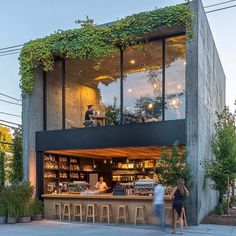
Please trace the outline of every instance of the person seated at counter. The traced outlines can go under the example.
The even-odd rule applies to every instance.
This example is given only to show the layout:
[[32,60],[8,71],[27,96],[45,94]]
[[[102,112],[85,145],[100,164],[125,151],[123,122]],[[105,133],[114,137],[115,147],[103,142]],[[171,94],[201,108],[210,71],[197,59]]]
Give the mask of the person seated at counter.
[[95,190],[99,190],[99,192],[104,192],[109,189],[109,188],[106,183],[105,181],[104,183],[104,179],[103,176],[100,176],[99,180],[94,187]]
[[94,121],[93,119],[96,115],[96,113],[93,105],[89,105],[88,108],[88,109],[85,114],[85,121],[84,123],[85,127],[94,127]]

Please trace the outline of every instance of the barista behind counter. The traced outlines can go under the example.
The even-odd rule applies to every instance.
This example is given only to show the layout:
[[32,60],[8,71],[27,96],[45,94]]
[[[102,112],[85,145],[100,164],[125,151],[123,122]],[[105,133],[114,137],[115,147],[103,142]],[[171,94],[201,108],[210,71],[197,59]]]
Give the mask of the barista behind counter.
[[107,186],[106,182],[104,182],[104,180],[103,176],[100,176],[99,180],[94,187],[94,190],[97,190],[102,193],[106,192],[109,188],[110,189],[111,188]]

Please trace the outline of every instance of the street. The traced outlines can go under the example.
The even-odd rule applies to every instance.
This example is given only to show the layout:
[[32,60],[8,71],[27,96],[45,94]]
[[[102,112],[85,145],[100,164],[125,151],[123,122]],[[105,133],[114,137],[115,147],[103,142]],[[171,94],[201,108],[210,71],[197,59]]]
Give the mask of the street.
[[[44,221],[25,224],[7,225],[9,224],[0,225],[0,236],[65,236],[83,236],[87,235],[106,236],[110,235],[115,236],[128,236],[132,235],[139,236],[172,235],[170,229],[168,228],[165,233],[161,232],[156,226],[139,226],[135,227],[132,225],[117,226],[117,225],[89,224],[67,223],[63,222],[49,221],[44,220]],[[195,236],[199,235],[204,236],[212,235],[217,236],[236,236],[236,226],[207,225],[201,225],[196,227],[194,226],[188,227],[188,229],[184,231],[184,235],[189,236]],[[180,235],[180,231],[177,231],[176,235]]]

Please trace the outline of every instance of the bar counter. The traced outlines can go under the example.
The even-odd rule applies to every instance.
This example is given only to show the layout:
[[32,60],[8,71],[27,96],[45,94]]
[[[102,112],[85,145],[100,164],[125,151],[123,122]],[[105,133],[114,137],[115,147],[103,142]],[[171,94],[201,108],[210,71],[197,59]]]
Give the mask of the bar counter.
[[[98,222],[100,222],[101,209],[101,205],[106,204],[111,204],[112,208],[113,217],[112,222],[116,223],[117,209],[118,205],[128,205],[129,213],[129,218],[128,223],[134,223],[135,208],[137,205],[141,205],[145,206],[147,213],[147,224],[158,224],[158,219],[154,216],[153,211],[153,196],[148,196],[126,195],[121,195],[103,194],[90,195],[74,194],[68,194],[45,194],[41,196],[44,198],[44,217],[47,219],[53,219],[53,203],[71,204],[72,206],[75,204],[83,204],[83,211],[85,216],[86,206],[88,204],[96,204],[98,209]],[[165,206],[166,210],[165,219],[166,224],[171,224],[171,211],[170,213],[171,205],[171,200],[167,195],[165,198]],[[73,214],[73,207],[72,212]]]

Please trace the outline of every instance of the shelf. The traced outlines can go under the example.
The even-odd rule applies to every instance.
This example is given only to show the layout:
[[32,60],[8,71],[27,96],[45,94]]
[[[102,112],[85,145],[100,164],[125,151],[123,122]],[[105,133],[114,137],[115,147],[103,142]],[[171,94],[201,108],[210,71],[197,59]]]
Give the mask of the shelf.
[[44,168],[44,170],[51,171],[58,171],[60,169],[56,169]]

